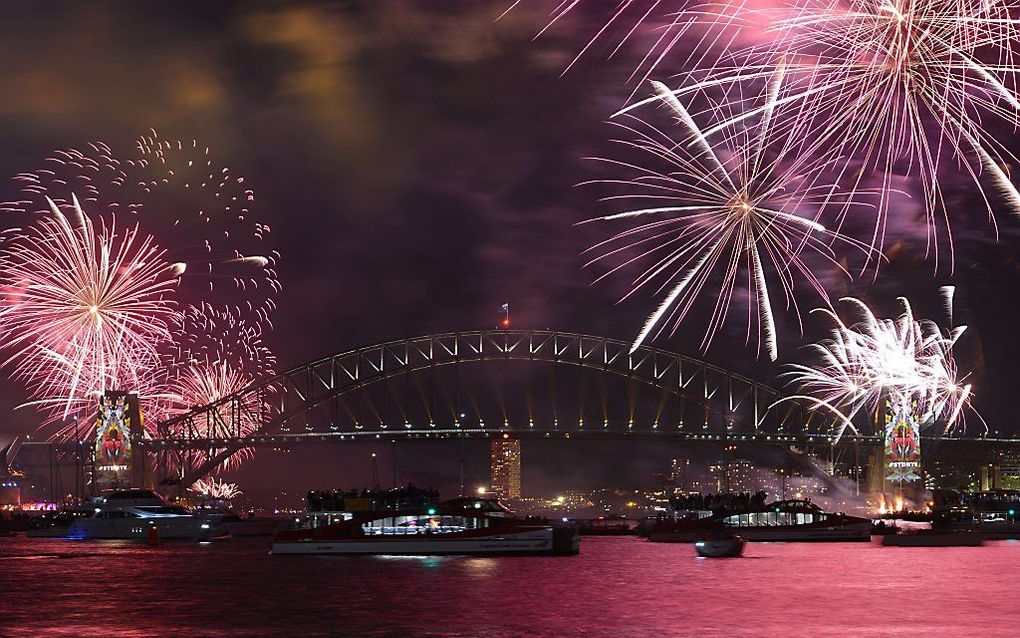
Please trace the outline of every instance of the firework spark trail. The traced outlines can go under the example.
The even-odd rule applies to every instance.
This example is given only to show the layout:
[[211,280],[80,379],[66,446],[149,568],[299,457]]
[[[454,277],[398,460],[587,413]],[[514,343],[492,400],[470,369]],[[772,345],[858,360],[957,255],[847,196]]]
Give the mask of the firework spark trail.
[[[608,38],[616,40],[607,57],[613,58],[628,44],[647,33],[653,34],[638,63],[634,68],[627,81],[637,87],[657,74],[662,66],[667,63],[673,66],[672,54],[676,54],[682,42],[689,49],[691,39],[697,37],[702,45],[717,43],[719,39],[728,40],[732,35],[728,36],[724,30],[717,29],[709,33],[691,33],[699,24],[699,14],[712,7],[712,16],[719,17],[718,5],[702,5],[680,0],[622,0],[562,71],[566,73],[594,49],[599,42]],[[570,0],[557,3],[551,11],[548,21],[535,37],[541,37],[565,19],[569,14],[582,12],[589,3],[584,0]],[[523,4],[523,0],[515,0],[496,19],[500,19]]]
[[[615,141],[644,159],[635,161],[593,158],[630,172],[629,177],[589,182],[627,189],[626,193],[603,197],[603,201],[638,202],[642,206],[595,219],[603,221],[635,220],[639,223],[592,247],[595,256],[590,262],[616,262],[600,279],[637,263],[645,264],[624,299],[650,285],[667,294],[636,337],[633,348],[662,331],[669,322],[675,332],[705,288],[722,280],[702,346],[706,348],[725,320],[741,271],[748,272],[748,296],[758,310],[756,320],[748,319],[748,340],[755,321],[759,328],[759,348],[763,342],[770,360],[778,355],[769,280],[777,280],[787,308],[796,310],[795,279],[806,281],[824,301],[828,297],[805,257],[808,252],[841,270],[830,244],[837,243],[865,251],[867,246],[827,229],[818,220],[824,206],[834,203],[842,206],[865,205],[820,179],[821,167],[803,159],[802,147],[811,141],[792,128],[786,136],[773,135],[771,109],[767,104],[757,125],[728,130],[713,141],[707,138],[691,114],[665,85],[655,84],[661,101],[677,118],[682,134],[675,139],[647,122],[631,117],[632,125],[616,124],[634,138]],[[728,112],[724,105],[716,105],[715,117],[725,117]],[[776,90],[768,91],[765,101],[775,101]]]
[[[831,337],[810,347],[818,360],[815,365],[795,364],[787,374],[803,393],[783,400],[805,399],[836,414],[841,422],[837,435],[837,441],[848,427],[856,431],[853,421],[858,414],[877,411],[882,400],[891,393],[917,401],[922,424],[944,418],[946,432],[961,425],[963,409],[970,405],[971,387],[959,374],[952,350],[967,326],[954,327],[945,333],[935,322],[915,320],[909,301],[902,297],[903,313],[895,319],[878,319],[864,303],[854,298],[844,298],[845,302],[857,310],[861,319],[848,325],[836,312],[826,309],[818,310],[831,317],[835,324]],[[944,291],[947,299],[951,299],[951,291]]]
[[0,283],[0,319],[5,347],[12,352],[4,363],[31,386],[33,403],[61,412],[65,418],[72,407],[106,390],[121,386],[145,388],[152,386],[146,372],[158,366],[158,344],[170,337],[168,325],[175,308],[172,296],[183,268],[166,260],[166,252],[134,226],[118,231],[115,221],[98,229],[73,198],[71,219],[51,201],[50,212],[8,242],[2,251],[4,266]]

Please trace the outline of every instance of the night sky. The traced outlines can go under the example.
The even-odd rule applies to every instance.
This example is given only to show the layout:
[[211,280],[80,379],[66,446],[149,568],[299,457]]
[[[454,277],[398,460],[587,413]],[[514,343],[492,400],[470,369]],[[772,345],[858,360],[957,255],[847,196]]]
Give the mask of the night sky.
[[[384,340],[428,333],[494,327],[500,304],[510,299],[516,327],[554,328],[631,339],[656,301],[644,294],[617,305],[624,280],[590,283],[600,272],[583,268],[582,250],[604,235],[603,229],[575,224],[599,211],[593,193],[574,185],[596,174],[583,157],[605,153],[611,132],[604,120],[631,92],[625,80],[637,52],[626,50],[607,62],[603,46],[562,77],[561,72],[601,19],[599,2],[535,41],[551,3],[536,2],[496,22],[507,2],[366,0],[341,2],[93,3],[7,3],[0,53],[0,166],[5,199],[17,194],[7,177],[34,168],[48,151],[99,139],[122,149],[151,127],[168,137],[197,138],[255,186],[257,215],[272,227],[283,287],[269,340],[283,370],[324,355]],[[909,218],[878,277],[830,291],[831,295],[855,294],[892,314],[896,295],[910,295],[920,317],[939,316],[938,285],[957,284],[957,320],[972,327],[957,353],[962,369],[973,369],[977,407],[993,430],[1019,433],[1013,414],[1016,375],[1020,224],[1003,211],[997,244],[979,206],[966,193],[951,202],[958,214],[956,271],[924,261],[924,243],[911,238]],[[641,485],[679,449],[631,443],[632,455],[613,454],[611,445],[526,447],[525,490],[623,482]],[[369,479],[367,444],[273,456],[266,452],[234,476],[248,490],[268,489],[265,477],[297,491],[313,484],[365,484]],[[483,443],[406,444],[398,451],[402,480],[454,484],[461,454],[472,476],[485,474]],[[705,357],[773,384],[780,367],[756,362],[739,319],[720,335]],[[25,396],[17,382],[0,384],[0,434],[28,433],[36,423],[28,410],[11,411]],[[805,316],[807,334],[802,338],[793,315],[780,316],[781,363],[797,359],[799,346],[826,327],[816,318]],[[697,355],[701,325],[661,343]]]

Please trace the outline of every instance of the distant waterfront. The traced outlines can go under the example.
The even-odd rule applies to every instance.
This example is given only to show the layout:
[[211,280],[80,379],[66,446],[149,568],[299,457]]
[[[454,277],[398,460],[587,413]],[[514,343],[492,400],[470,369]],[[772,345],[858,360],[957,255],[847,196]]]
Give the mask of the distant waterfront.
[[635,538],[585,538],[579,557],[474,557],[286,557],[269,555],[265,541],[169,544],[153,549],[138,544],[21,539],[0,537],[0,636],[364,636],[696,636],[700,638],[767,636],[1013,637],[1020,606],[1014,594],[1020,582],[1020,542],[996,542],[980,548],[885,548],[864,544],[750,544],[743,559],[697,560],[689,544],[654,544]]

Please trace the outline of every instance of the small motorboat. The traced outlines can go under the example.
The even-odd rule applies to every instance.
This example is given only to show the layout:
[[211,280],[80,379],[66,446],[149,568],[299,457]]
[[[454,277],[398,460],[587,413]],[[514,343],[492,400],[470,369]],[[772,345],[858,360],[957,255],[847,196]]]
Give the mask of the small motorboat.
[[700,557],[711,558],[734,557],[741,557],[746,543],[744,539],[739,536],[733,535],[718,535],[703,540],[699,540],[694,543],[695,550]]
[[914,547],[972,547],[983,546],[986,536],[978,532],[964,531],[947,531],[927,529],[921,529],[914,531],[880,536],[875,539],[877,543],[883,546]]

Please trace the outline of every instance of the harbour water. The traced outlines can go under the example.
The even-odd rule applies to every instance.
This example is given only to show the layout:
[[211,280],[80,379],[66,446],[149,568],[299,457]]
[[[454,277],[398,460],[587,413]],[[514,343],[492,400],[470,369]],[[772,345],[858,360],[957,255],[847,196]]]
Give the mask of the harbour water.
[[696,559],[691,545],[650,543],[633,537],[584,538],[581,555],[570,557],[306,557],[269,555],[266,541],[167,544],[153,548],[134,543],[29,539],[0,537],[0,636],[217,636],[696,636],[700,638],[763,636],[1015,637],[1020,634],[1020,543],[1006,540],[975,548],[885,548],[864,544],[749,544],[744,559]]

